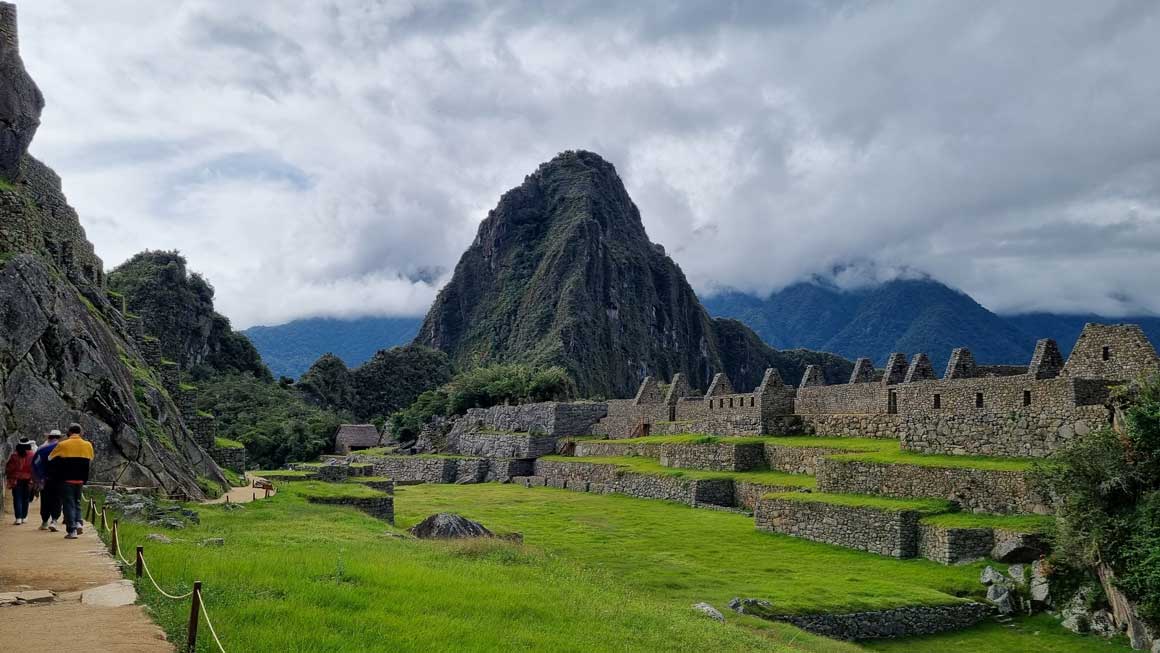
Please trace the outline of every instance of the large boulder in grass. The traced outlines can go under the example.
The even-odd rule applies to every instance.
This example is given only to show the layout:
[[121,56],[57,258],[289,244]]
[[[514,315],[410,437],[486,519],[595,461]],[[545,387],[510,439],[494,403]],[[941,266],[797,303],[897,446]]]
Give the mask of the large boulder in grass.
[[457,539],[487,537],[493,537],[493,533],[481,524],[454,513],[439,513],[428,517],[410,529],[410,533],[419,539]]

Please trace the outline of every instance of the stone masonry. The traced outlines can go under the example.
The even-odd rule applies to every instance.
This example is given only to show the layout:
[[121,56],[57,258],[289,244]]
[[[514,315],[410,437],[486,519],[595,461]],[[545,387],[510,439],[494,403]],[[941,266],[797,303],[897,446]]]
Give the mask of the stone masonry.
[[846,506],[813,501],[765,497],[758,502],[754,515],[757,529],[899,558],[912,558],[918,554],[918,540],[917,527],[920,514],[912,510],[895,511],[859,506]]

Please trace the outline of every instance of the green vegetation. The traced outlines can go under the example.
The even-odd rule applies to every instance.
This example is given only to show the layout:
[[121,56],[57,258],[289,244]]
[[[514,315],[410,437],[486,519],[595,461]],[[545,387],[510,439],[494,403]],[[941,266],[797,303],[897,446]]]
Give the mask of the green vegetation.
[[1061,653],[1065,652],[1084,653],[1128,653],[1132,650],[1122,636],[1110,641],[1094,635],[1079,636],[1064,629],[1056,618],[1046,614],[1039,614],[1005,625],[990,620],[969,629],[923,637],[894,640],[881,640],[863,643],[866,649],[888,653],[940,652],[953,653]]
[[291,480],[300,480],[315,475],[317,472],[300,470],[261,470],[252,472],[254,476],[257,476],[271,481],[275,481],[280,479]]
[[353,452],[360,455],[382,456],[385,455],[394,455],[397,451],[397,447],[391,446],[382,446],[378,447],[373,447]]
[[749,444],[772,442],[772,438],[764,436],[742,437],[728,437],[689,433],[685,434],[647,436],[634,438],[608,440],[609,443],[630,445],[643,444]]
[[829,457],[836,460],[855,461],[872,463],[899,464],[952,469],[978,469],[996,471],[1027,472],[1032,468],[1034,461],[1026,459],[973,456],[921,454],[899,450],[865,453],[839,454]]
[[422,426],[437,416],[450,416],[464,414],[469,408],[486,408],[497,405],[569,399],[575,396],[576,387],[565,371],[558,367],[539,369],[519,364],[478,367],[457,375],[442,387],[421,393],[412,404],[391,416],[391,432],[400,441],[411,441],[417,438]]
[[237,473],[230,469],[222,467],[221,470],[226,479],[229,483],[231,487],[243,487],[249,484],[243,475]]
[[1120,390],[1116,399],[1125,427],[1122,434],[1106,428],[1076,439],[1036,469],[1032,478],[1056,498],[1056,507],[1061,520],[1056,539],[1056,563],[1070,568],[1091,583],[1091,570],[1101,564],[1108,565],[1115,574],[1119,588],[1137,603],[1140,616],[1154,628],[1160,626],[1160,375],[1144,383]]
[[315,481],[300,482],[287,487],[288,492],[307,498],[378,498],[388,495],[380,491],[358,483],[335,483]]
[[638,457],[591,457],[547,456],[540,459],[546,461],[603,464],[614,465],[626,471],[658,476],[679,477],[697,480],[730,479],[755,483],[792,487],[811,488],[816,485],[814,477],[810,476],[774,471],[720,472],[666,467],[653,459]]
[[1054,530],[1055,518],[1050,516],[1042,515],[998,515],[957,512],[924,517],[921,522],[945,528],[999,528],[1015,530],[1022,532],[1049,533]]
[[237,449],[244,448],[244,446],[241,442],[222,437],[215,437],[215,446],[219,448]]
[[309,404],[293,389],[259,379],[247,374],[233,374],[214,377],[201,382],[198,398],[200,407],[214,412],[217,423],[217,431],[221,437],[240,442],[246,447],[248,463],[261,467],[276,468],[292,461],[312,460],[333,447],[333,437],[340,423],[344,421],[341,416]]
[[383,418],[409,406],[425,391],[438,387],[451,379],[451,368],[446,354],[437,350],[420,346],[405,346],[377,352],[368,362],[350,371],[340,358],[329,354],[322,357],[300,378],[297,386],[310,401],[325,408],[352,413],[360,421]]
[[933,499],[902,499],[865,495],[789,492],[768,493],[762,498],[771,498],[805,502],[823,503],[851,507],[861,507],[894,512],[905,511],[915,511],[925,514],[933,514],[949,512],[953,509],[953,505],[948,501]]

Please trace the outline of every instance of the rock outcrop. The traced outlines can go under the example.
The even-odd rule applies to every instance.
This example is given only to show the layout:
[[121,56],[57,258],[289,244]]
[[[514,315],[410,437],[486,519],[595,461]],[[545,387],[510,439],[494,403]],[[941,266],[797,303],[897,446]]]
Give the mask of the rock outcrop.
[[85,236],[78,217],[62,195],[59,177],[25,151],[37,125],[42,99],[20,64],[15,27],[15,7],[0,2],[0,225],[0,458],[5,457],[18,436],[41,437],[45,431],[79,421],[94,444],[93,480],[131,486],[155,486],[197,498],[205,496],[201,485],[226,483],[219,468],[193,439],[159,376],[141,353],[125,316],[107,298],[102,264]]
[[[542,165],[518,187],[508,191],[481,224],[474,242],[460,259],[451,281],[441,290],[415,341],[447,352],[458,369],[493,362],[524,362],[539,365],[559,365],[569,372],[584,396],[630,397],[645,376],[668,378],[682,372],[692,387],[705,388],[716,372],[726,372],[740,388],[756,387],[766,367],[778,367],[785,378],[797,378],[804,367],[792,370],[770,363],[780,356],[739,323],[728,324],[729,337],[721,339],[722,327],[707,314],[680,269],[659,245],[650,242],[639,214],[612,165],[591,152],[569,151]],[[843,373],[848,377],[851,367],[846,361]]]
[[493,537],[492,532],[479,523],[453,513],[438,513],[429,517],[410,529],[411,534],[420,539],[455,539],[489,537]]

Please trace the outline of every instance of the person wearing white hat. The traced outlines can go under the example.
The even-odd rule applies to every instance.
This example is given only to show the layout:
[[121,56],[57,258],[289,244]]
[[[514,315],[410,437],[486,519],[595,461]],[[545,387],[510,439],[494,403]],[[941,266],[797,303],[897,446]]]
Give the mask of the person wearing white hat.
[[55,429],[46,434],[46,441],[36,451],[32,462],[35,482],[40,491],[40,504],[39,509],[42,523],[38,530],[58,531],[57,523],[61,516],[62,509],[60,484],[59,480],[52,477],[48,463],[49,456],[63,437],[60,430]]
[[6,482],[7,486],[12,492],[15,517],[14,525],[22,525],[26,520],[32,489],[32,461],[35,442],[26,437],[21,437],[17,444],[15,451],[11,454],[5,465]]

